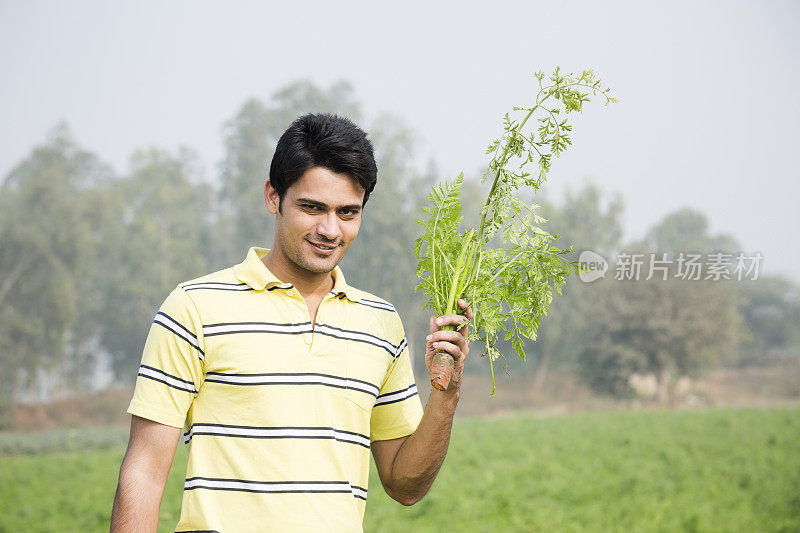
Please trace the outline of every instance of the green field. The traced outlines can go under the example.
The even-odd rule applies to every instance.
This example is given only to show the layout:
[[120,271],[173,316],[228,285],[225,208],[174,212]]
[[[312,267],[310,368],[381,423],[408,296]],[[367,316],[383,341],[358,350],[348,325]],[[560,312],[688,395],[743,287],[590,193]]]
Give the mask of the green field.
[[[451,531],[744,531],[800,532],[800,408],[695,411],[598,413],[547,418],[517,416],[492,419],[458,419],[448,457],[431,493],[419,503],[406,509],[384,495],[373,468],[364,530],[384,532]],[[106,531],[122,450],[118,444],[109,449],[31,454],[31,448],[12,453],[11,436],[0,438],[0,532],[71,531]],[[171,531],[178,518],[185,456],[178,453],[162,505],[161,531]]]

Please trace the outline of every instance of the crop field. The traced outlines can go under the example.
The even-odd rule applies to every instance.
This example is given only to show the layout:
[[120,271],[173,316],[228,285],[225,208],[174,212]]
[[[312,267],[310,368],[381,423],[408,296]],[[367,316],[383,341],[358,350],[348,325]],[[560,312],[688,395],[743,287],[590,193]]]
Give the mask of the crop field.
[[[545,418],[518,415],[499,418],[463,418],[456,421],[449,454],[434,487],[425,499],[409,508],[390,501],[383,492],[373,468],[364,527],[367,532],[452,531],[482,532],[535,531],[800,531],[800,409],[796,408],[595,413]],[[35,445],[14,435],[0,435],[0,532],[72,531],[106,531],[126,434],[112,428],[85,441],[76,432],[51,434],[59,445],[49,445],[43,435]],[[182,451],[177,454],[162,506],[160,531],[172,531],[178,519],[185,457]]]

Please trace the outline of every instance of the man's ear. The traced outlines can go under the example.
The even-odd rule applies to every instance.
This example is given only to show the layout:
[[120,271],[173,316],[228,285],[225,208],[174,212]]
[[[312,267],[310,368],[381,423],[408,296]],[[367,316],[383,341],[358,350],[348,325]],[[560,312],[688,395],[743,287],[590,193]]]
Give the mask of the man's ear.
[[272,187],[271,182],[267,180],[264,187],[264,192],[265,202],[267,206],[269,212],[273,215],[279,213],[280,202],[280,198],[278,192]]

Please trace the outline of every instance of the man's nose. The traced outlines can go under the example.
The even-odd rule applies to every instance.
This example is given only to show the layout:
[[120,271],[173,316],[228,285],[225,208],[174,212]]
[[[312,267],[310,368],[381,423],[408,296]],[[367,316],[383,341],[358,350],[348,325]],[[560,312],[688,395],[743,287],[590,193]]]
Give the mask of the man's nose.
[[339,220],[335,213],[328,213],[324,217],[320,222],[317,228],[318,233],[330,240],[334,240],[340,238],[342,234],[339,224]]

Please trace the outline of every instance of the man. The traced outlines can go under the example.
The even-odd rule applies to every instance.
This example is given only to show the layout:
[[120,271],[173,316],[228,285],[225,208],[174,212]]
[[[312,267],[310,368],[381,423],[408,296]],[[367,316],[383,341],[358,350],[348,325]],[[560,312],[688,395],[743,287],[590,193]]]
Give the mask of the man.
[[[150,330],[129,411],[133,415],[128,449],[123,460],[112,515],[111,531],[155,531],[164,487],[181,431],[188,450],[188,466],[178,531],[360,531],[365,509],[370,448],[385,491],[401,504],[412,505],[427,493],[444,459],[468,349],[466,325],[459,331],[441,331],[441,326],[462,324],[463,317],[452,315],[432,319],[426,346],[427,365],[438,348],[453,354],[457,365],[448,391],[433,390],[424,414],[416,391],[407,343],[399,316],[390,303],[348,285],[338,264],[359,232],[362,210],[375,185],[377,172],[371,144],[364,132],[347,119],[323,113],[298,118],[278,141],[264,195],[269,212],[276,217],[273,249],[251,248],[242,264],[179,285],[164,302]],[[461,300],[467,319],[473,311]]]

